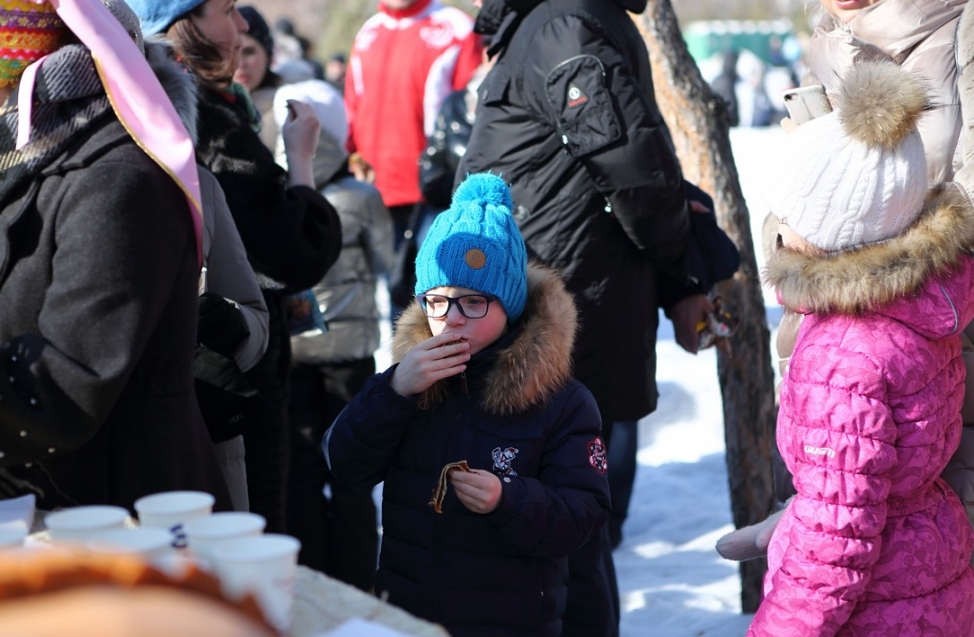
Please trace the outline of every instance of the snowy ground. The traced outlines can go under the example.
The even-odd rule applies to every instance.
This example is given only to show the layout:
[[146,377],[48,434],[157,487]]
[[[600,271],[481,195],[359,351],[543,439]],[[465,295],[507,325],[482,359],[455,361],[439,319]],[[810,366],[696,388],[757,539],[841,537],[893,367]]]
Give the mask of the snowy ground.
[[740,582],[737,563],[724,560],[713,550],[717,538],[732,529],[724,451],[723,424],[716,371],[716,357],[712,349],[693,357],[683,352],[670,337],[658,342],[660,403],[657,412],[640,422],[637,475],[629,515],[623,528],[624,540],[614,553],[622,605],[621,637],[666,635],[670,637],[738,637],[744,634],[751,618],[740,612]]

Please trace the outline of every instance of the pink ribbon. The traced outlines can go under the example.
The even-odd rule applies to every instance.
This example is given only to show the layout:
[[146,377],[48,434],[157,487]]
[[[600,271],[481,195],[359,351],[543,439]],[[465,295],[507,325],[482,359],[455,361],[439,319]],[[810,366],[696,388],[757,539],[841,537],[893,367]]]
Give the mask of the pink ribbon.
[[[91,51],[97,70],[115,113],[132,138],[153,160],[175,180],[186,196],[193,222],[197,249],[198,263],[202,266],[202,215],[200,190],[194,146],[174,107],[148,63],[130,36],[99,0],[30,0],[37,4],[50,4],[74,35]],[[30,102],[36,69],[43,62],[43,58],[29,67],[22,78],[19,96],[29,99],[19,99],[21,120],[18,132],[18,148],[29,141]]]

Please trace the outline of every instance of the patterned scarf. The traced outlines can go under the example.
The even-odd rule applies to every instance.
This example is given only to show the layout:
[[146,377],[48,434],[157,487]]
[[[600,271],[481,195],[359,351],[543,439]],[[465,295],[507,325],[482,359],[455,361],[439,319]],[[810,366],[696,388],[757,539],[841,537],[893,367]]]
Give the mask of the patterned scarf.
[[88,49],[81,45],[71,44],[63,47],[48,57],[39,69],[34,88],[30,142],[20,150],[15,150],[18,122],[18,111],[16,107],[6,107],[0,110],[0,206],[16,186],[31,179],[91,125],[112,109],[105,93]]
[[54,8],[48,4],[38,4],[30,0],[0,0],[0,86],[11,86],[17,83],[24,70],[28,65],[60,47],[68,31],[65,25],[55,13]]

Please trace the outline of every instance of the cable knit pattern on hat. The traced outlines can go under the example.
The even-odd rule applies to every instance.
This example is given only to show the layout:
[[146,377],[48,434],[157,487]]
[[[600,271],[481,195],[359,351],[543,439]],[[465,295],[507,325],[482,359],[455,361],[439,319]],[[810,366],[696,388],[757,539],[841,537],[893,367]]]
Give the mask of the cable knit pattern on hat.
[[499,176],[487,173],[470,175],[456,190],[450,208],[437,216],[421,246],[416,259],[416,294],[441,286],[464,287],[495,296],[499,299],[510,321],[516,321],[523,311],[527,296],[527,257],[524,241],[511,214],[513,204],[508,187]]
[[915,124],[927,105],[926,91],[921,81],[893,63],[863,63],[856,66],[843,80],[834,112],[802,124],[787,136],[769,165],[765,202],[781,220],[814,246],[827,251],[834,251],[886,240],[902,232],[920,213],[929,186],[924,148]]

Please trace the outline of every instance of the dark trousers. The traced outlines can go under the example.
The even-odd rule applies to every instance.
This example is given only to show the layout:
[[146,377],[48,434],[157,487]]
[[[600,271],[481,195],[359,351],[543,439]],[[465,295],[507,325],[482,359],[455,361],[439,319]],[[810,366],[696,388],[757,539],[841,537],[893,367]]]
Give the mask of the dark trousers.
[[265,530],[270,533],[287,533],[285,508],[289,447],[287,415],[288,385],[291,357],[289,328],[286,320],[285,295],[279,292],[263,291],[269,314],[269,339],[267,351],[258,363],[245,373],[245,377],[258,392],[265,409],[260,418],[246,424],[243,432],[250,511],[263,515],[267,522]]
[[611,443],[608,447],[608,477],[612,506],[612,512],[609,519],[608,526],[611,548],[615,548],[622,542],[622,527],[626,518],[633,490],[636,470],[636,456],[638,449],[638,421],[620,421],[613,424]]
[[352,397],[375,371],[375,360],[370,358],[343,364],[313,365],[296,365],[292,372],[290,384],[289,418],[291,429],[291,458],[288,482],[288,531],[302,542],[299,563],[329,575],[366,591],[372,591],[377,561],[378,543],[377,515],[371,488],[349,487],[335,481],[326,466],[321,448],[323,434]]
[[[414,204],[408,204],[406,205],[394,206],[389,209],[393,219],[394,233],[394,248],[397,255],[402,248],[407,232],[411,230],[410,226],[413,220]],[[406,306],[398,304],[394,299],[390,299],[390,318],[394,327],[399,314],[404,310]],[[408,284],[409,286],[416,280],[411,273],[411,279]]]

